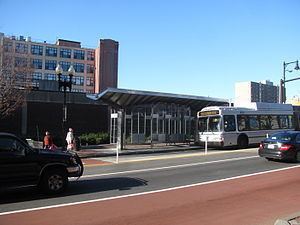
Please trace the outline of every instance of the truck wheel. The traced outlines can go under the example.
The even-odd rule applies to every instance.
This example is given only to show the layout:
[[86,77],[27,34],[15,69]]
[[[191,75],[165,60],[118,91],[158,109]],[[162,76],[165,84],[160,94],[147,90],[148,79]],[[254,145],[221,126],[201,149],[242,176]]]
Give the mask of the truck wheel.
[[238,142],[237,140],[238,146],[239,148],[243,149],[248,147],[248,137],[244,135],[242,135],[238,137]]
[[41,182],[41,186],[44,192],[48,194],[57,194],[62,192],[65,191],[65,190],[68,185],[68,179],[66,171],[62,169],[52,169],[47,171],[46,171],[43,176]]

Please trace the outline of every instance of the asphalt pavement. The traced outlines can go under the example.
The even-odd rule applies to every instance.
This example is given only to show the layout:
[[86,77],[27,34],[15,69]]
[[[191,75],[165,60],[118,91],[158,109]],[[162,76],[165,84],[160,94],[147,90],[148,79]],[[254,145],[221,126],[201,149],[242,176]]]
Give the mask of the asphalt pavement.
[[[199,146],[191,144],[182,143],[176,144],[177,143],[171,144],[159,143],[161,144],[156,144],[152,145],[148,144],[132,145],[126,145],[124,149],[117,151],[116,144],[110,144],[87,146],[83,146],[77,153],[82,159],[87,160],[91,158],[104,157],[116,156],[117,152],[120,156],[123,155],[134,155],[141,154],[145,155],[147,154],[164,153],[168,154],[174,152],[183,152],[187,153],[188,152],[208,153],[219,151],[227,151],[223,150],[210,148],[206,152],[203,146]],[[293,214],[277,220],[274,225],[283,225],[300,224],[300,212],[298,212]],[[101,163],[105,166],[105,161]]]
[[[59,219],[59,224],[86,224],[86,217],[90,224],[142,224],[151,224],[163,221],[167,224],[195,224],[195,222],[203,224],[238,224],[249,225],[260,224],[269,225],[274,224],[275,219],[293,212],[293,209],[297,209],[297,196],[295,190],[299,189],[299,185],[297,173],[298,168],[270,173],[265,172],[271,170],[279,170],[298,165],[278,162],[269,162],[258,157],[256,148],[242,150],[225,150],[209,149],[207,155],[202,154],[204,149],[192,150],[186,150],[186,154],[179,152],[162,153],[151,155],[126,155],[121,159],[141,158],[149,158],[153,157],[162,158],[169,156],[169,159],[149,161],[144,160],[140,163],[129,163],[111,164],[111,166],[100,166],[86,167],[85,174],[80,180],[71,180],[68,191],[60,196],[46,197],[39,193],[25,190],[20,193],[9,193],[1,198],[2,203],[0,207],[4,212],[22,210],[25,212],[0,216],[0,224],[19,224],[21,220],[26,224],[55,224]],[[216,216],[212,220],[208,216],[213,211]],[[283,197],[274,199],[274,195]],[[258,223],[266,220],[270,223]],[[145,218],[149,219],[149,223],[145,222]],[[103,160],[100,156],[96,161]],[[103,159],[108,160],[112,157],[107,157]],[[92,158],[87,158],[83,160],[92,160]],[[286,182],[291,184],[286,187]],[[188,157],[182,155],[193,155]],[[252,176],[248,174],[259,174]],[[131,213],[136,213],[132,217]],[[279,216],[274,218],[274,214]],[[125,222],[124,219],[130,219]]]

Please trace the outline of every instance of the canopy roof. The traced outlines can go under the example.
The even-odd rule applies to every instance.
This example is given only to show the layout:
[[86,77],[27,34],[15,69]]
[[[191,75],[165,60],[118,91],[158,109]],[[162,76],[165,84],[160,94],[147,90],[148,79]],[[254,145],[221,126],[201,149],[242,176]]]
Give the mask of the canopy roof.
[[228,100],[224,99],[208,97],[187,95],[175,94],[156,92],[145,91],[124,89],[113,88],[109,88],[104,91],[98,94],[88,94],[87,97],[94,100],[98,100],[117,108],[128,108],[133,106],[146,104],[167,103],[172,103],[182,105],[186,105],[190,107],[194,110],[199,110],[207,106],[211,106],[228,105]]

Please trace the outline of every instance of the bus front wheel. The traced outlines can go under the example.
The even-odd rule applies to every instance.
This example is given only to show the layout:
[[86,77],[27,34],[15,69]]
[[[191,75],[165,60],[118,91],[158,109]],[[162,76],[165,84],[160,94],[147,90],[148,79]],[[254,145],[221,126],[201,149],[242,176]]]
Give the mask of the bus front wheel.
[[248,146],[248,137],[245,135],[240,135],[238,138],[237,145],[238,143],[238,147],[244,149],[242,148],[247,148]]

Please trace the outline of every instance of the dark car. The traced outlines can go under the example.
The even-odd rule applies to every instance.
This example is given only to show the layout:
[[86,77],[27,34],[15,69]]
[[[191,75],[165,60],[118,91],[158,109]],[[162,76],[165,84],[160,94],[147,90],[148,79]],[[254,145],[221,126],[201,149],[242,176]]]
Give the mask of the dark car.
[[269,160],[274,159],[293,161],[300,162],[300,131],[283,131],[274,134],[264,140],[260,145],[258,152],[259,156],[264,157]]
[[68,184],[68,177],[80,177],[83,172],[83,166],[81,160],[75,152],[67,151],[39,149],[32,148],[27,142],[19,138],[15,135],[7,133],[0,133],[0,190],[15,187],[19,187],[36,185],[37,186],[47,193],[52,194],[63,192],[66,188]]

